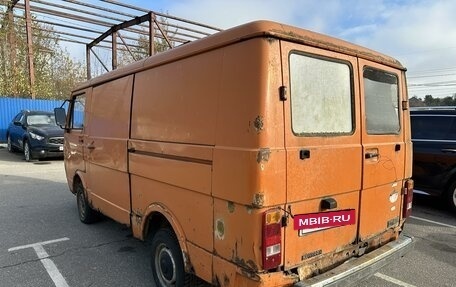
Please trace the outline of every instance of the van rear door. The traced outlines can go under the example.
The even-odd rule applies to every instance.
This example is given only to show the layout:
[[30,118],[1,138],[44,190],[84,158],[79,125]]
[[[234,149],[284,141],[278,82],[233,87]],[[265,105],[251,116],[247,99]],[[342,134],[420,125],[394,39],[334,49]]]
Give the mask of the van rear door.
[[388,229],[397,227],[400,223],[402,189],[405,172],[405,162],[406,150],[404,132],[404,123],[401,103],[404,97],[399,83],[403,83],[402,74],[400,70],[364,60],[359,59],[359,65],[361,101],[361,111],[364,116],[361,124],[362,128],[363,160],[363,173],[362,190],[360,200],[359,238],[363,241],[383,232]]
[[[342,252],[344,247],[349,247],[357,241],[362,180],[363,152],[361,142],[361,104],[359,98],[358,74],[358,63],[356,57],[349,56],[320,49],[282,41],[283,84],[289,89],[289,99],[284,102],[285,142],[287,157],[287,203],[284,208],[292,215],[284,232],[284,268],[292,268],[304,262],[338,250]],[[311,271],[299,270],[301,277],[307,277]]]

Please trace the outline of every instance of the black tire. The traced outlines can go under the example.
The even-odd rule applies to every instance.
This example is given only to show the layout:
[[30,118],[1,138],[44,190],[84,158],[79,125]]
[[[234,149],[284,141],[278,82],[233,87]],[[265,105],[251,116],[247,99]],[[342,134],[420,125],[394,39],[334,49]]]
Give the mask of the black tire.
[[28,142],[29,141],[24,141],[23,151],[25,160],[28,162],[33,160],[33,157],[31,151],[30,146]]
[[153,278],[157,287],[179,287],[190,286],[189,279],[190,274],[185,274],[182,252],[175,235],[169,228],[162,228],[157,231],[153,237],[151,246],[152,250],[151,262]]
[[75,185],[75,188],[77,200],[78,213],[80,221],[86,224],[94,223],[94,222],[98,221],[99,217],[98,213],[91,208],[85,194],[84,188],[81,182],[77,182]]
[[452,211],[456,213],[456,182],[453,182],[450,186],[445,194],[444,199],[446,204],[449,208]]

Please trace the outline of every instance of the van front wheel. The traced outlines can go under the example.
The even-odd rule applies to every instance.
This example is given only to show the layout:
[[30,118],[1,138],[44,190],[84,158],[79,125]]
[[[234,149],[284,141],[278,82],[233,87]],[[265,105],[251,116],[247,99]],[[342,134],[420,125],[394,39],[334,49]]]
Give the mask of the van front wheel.
[[97,221],[98,219],[98,214],[91,208],[85,195],[84,188],[81,182],[79,182],[75,185],[77,201],[78,213],[80,221],[86,224],[89,224]]
[[186,276],[184,268],[182,253],[181,249],[173,232],[167,228],[162,228],[156,232],[152,240],[152,259],[151,257],[152,272],[155,283],[158,287],[185,286],[190,286],[186,284]]

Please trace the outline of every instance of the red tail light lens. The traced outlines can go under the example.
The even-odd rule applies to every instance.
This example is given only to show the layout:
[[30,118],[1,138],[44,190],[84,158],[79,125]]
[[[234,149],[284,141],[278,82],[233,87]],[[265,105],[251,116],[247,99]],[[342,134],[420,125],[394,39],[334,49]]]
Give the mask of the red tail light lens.
[[263,269],[266,270],[272,269],[278,267],[281,263],[281,252],[282,248],[281,239],[281,213],[280,209],[275,209],[264,212],[263,229],[262,248],[263,258]]
[[409,217],[411,215],[412,207],[413,195],[414,181],[410,179],[405,182],[404,190],[404,194],[403,209],[402,217],[405,218]]

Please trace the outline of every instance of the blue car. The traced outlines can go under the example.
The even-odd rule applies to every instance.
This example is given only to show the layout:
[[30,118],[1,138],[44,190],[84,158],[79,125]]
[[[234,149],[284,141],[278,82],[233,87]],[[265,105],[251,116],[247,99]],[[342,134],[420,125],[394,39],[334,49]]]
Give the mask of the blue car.
[[55,113],[43,111],[33,111],[23,110],[14,117],[7,130],[7,143],[8,151],[13,152],[19,151],[23,153],[26,161],[30,161],[34,159],[41,159],[51,157],[63,157],[63,144],[64,140],[63,135],[64,131],[56,124],[54,114]]

